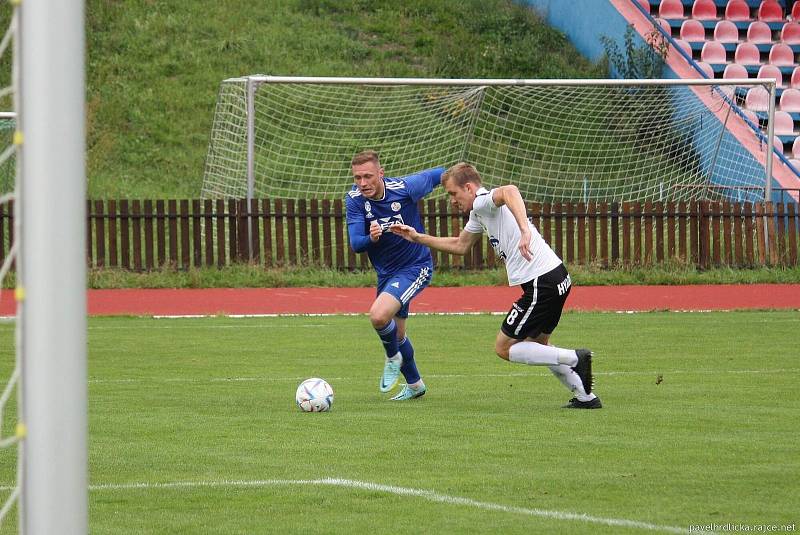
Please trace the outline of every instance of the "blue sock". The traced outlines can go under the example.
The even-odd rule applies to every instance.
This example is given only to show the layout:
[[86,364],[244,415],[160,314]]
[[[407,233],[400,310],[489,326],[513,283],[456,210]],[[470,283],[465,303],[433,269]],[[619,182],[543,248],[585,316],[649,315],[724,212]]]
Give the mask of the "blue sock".
[[405,378],[408,384],[413,384],[419,381],[421,377],[417,369],[414,357],[414,350],[409,338],[405,337],[399,344],[399,350],[403,358],[403,362],[401,366],[401,372]]
[[389,323],[382,328],[376,329],[377,335],[381,338],[387,357],[392,358],[398,351],[397,328],[396,323],[393,318]]

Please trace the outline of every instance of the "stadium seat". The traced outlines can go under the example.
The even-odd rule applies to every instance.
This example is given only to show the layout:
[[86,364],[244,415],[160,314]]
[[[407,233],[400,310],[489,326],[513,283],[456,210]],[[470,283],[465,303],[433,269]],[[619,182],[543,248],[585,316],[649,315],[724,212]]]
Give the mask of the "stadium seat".
[[748,42],[743,42],[738,45],[735,52],[734,61],[737,63],[744,65],[756,65],[761,63],[759,51],[755,44]]
[[745,100],[745,105],[747,109],[758,112],[767,112],[769,109],[770,94],[763,86],[757,86],[751,88],[747,93]]
[[657,22],[666,33],[666,34],[671,36],[672,32],[671,26],[670,25],[668,21],[664,19],[656,17],[654,20]]
[[800,160],[793,158],[789,158],[788,160],[791,165],[796,169],[794,170],[800,171]]
[[794,58],[794,53],[788,44],[778,43],[773,45],[769,53],[769,63],[775,65],[781,66],[792,65],[795,63]]
[[701,61],[695,61],[697,66],[706,78],[711,79],[715,78],[713,66],[707,62]]
[[783,91],[780,98],[780,110],[788,112],[800,112],[800,89],[796,89],[788,88]]
[[791,153],[793,157],[793,158],[800,159],[800,137],[799,137],[794,140]]
[[675,39],[675,43],[686,52],[686,53],[691,59],[692,55],[692,48],[690,43],[689,42],[682,39]]
[[776,86],[779,87],[784,87],[783,79],[783,75],[779,67],[771,64],[767,64],[761,66],[758,71],[757,78],[773,78],[777,81]]
[[750,13],[750,8],[744,0],[730,0],[726,6],[725,13],[725,19],[732,21],[747,21],[752,20]]
[[713,0],[695,0],[692,7],[691,16],[697,20],[717,20],[717,7]]
[[753,124],[753,126],[760,129],[760,125],[758,115],[757,113],[751,110],[745,109],[741,109],[741,111],[746,118]]
[[774,135],[790,135],[794,134],[794,122],[791,116],[787,111],[777,110],[774,117]]
[[782,141],[781,140],[778,136],[773,136],[773,145],[776,151],[777,151],[781,154],[783,154],[784,150],[784,146]]
[[705,42],[705,29],[700,21],[692,19],[686,19],[681,25],[679,34],[680,38],[688,42]]
[[793,20],[797,20],[800,19],[800,2],[795,1],[793,5],[792,6],[791,15]]
[[662,0],[659,6],[658,17],[666,19],[682,19],[686,18],[684,14],[684,7],[681,0]]
[[787,22],[783,27],[781,31],[781,41],[789,45],[796,44],[800,44],[800,23],[796,22]]
[[800,87],[800,67],[795,67],[791,75],[789,87],[799,89]]
[[766,23],[761,21],[753,21],[749,26],[747,32],[747,41],[754,43],[772,43],[772,31]]
[[783,8],[781,6],[776,0],[763,0],[758,9],[758,20],[769,22],[779,22],[784,20]]
[[727,63],[727,58],[725,49],[722,43],[714,41],[707,41],[703,46],[700,60],[712,64],[720,64]]
[[739,43],[739,30],[733,22],[726,20],[722,20],[716,23],[714,31],[714,40],[724,43]]
[[731,63],[726,66],[723,72],[723,78],[726,79],[730,78],[739,79],[745,79],[749,77],[747,69],[743,65],[736,63]]

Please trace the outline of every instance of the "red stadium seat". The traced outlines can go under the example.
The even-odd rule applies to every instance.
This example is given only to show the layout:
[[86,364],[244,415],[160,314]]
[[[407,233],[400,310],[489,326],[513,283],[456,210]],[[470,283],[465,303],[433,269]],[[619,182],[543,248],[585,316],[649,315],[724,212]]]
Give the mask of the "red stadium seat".
[[781,41],[788,45],[795,44],[800,44],[800,23],[794,22],[787,22],[783,27],[781,31]]
[[800,137],[796,137],[793,143],[792,150],[792,156],[795,158],[800,158]]
[[665,31],[667,35],[671,35],[672,30],[670,25],[668,21],[664,19],[657,17],[656,16],[655,20],[661,27]]
[[739,79],[745,79],[749,77],[747,69],[743,65],[736,63],[731,63],[726,66],[723,72],[723,78],[726,79],[730,78]]
[[745,109],[740,110],[742,111],[742,112],[745,116],[755,127],[760,128],[758,115],[753,111]]
[[790,88],[784,90],[780,99],[780,109],[784,111],[793,112],[800,112],[800,90]]
[[793,88],[800,88],[800,67],[795,67],[791,75],[790,82],[790,87]]
[[761,63],[759,51],[755,44],[749,42],[745,42],[738,45],[735,52],[735,62],[744,65],[756,65]]
[[716,23],[714,31],[714,40],[724,43],[739,43],[739,30],[733,22],[726,20],[722,20]]
[[758,19],[767,22],[778,22],[784,20],[784,16],[783,9],[779,3],[775,0],[763,0],[758,10]]
[[684,14],[684,7],[681,0],[662,0],[659,6],[658,16],[661,18],[670,19],[682,19],[686,18]]
[[683,49],[690,58],[692,57],[692,49],[690,43],[682,39],[675,39],[675,42],[678,46],[679,47]]
[[782,43],[778,43],[773,45],[769,53],[769,63],[775,65],[783,66],[795,64],[794,57],[794,53],[789,45]]
[[707,41],[703,46],[701,53],[701,60],[711,64],[719,64],[728,62],[725,49],[722,43],[714,41]]
[[781,154],[783,154],[784,150],[783,143],[778,136],[773,136],[773,145],[776,151],[777,151]]
[[757,76],[757,78],[774,78],[776,81],[776,87],[784,87],[783,80],[783,76],[780,67],[770,64],[760,66]]
[[794,133],[794,122],[791,116],[788,112],[780,110],[775,111],[774,124],[774,134],[779,135],[790,135]]
[[796,20],[800,19],[800,2],[795,1],[793,5],[792,4],[792,9],[791,13],[792,19]]
[[680,38],[690,42],[701,42],[705,41],[705,29],[700,21],[692,19],[684,20],[680,28]]
[[766,23],[761,21],[755,21],[749,24],[747,32],[747,40],[753,43],[772,43],[772,31]]
[[717,20],[717,7],[713,0],[695,0],[692,9],[692,18],[699,20]]
[[728,4],[726,5],[725,18],[732,21],[747,21],[752,20],[750,13],[750,8],[745,0],[729,0]]
[[748,91],[745,100],[745,105],[747,109],[754,111],[767,112],[769,109],[770,94],[763,86],[755,86]]
[[706,62],[702,61],[697,61],[696,63],[702,72],[704,73],[706,78],[711,79],[715,78],[713,69],[712,65]]

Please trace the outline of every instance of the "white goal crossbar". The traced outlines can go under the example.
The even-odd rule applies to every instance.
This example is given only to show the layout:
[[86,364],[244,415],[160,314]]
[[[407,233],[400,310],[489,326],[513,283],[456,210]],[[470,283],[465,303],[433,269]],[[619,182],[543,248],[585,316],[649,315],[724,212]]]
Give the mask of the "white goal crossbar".
[[[489,183],[516,182],[529,199],[547,201],[574,200],[593,201],[717,199],[727,194],[732,201],[770,199],[774,152],[768,140],[774,139],[775,79],[661,80],[574,79],[570,80],[310,77],[254,75],[223,80],[219,94],[204,175],[203,196],[251,198],[261,196],[341,198],[349,183],[349,157],[366,148],[379,150],[388,176],[400,176],[422,168],[468,161],[476,165]],[[744,108],[744,95],[756,86],[767,93],[767,104],[755,114]]]

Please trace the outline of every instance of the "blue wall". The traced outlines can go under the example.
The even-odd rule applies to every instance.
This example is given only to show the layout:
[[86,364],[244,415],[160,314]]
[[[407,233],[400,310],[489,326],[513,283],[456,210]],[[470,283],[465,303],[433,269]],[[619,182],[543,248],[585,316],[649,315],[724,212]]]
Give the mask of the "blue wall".
[[608,0],[525,0],[547,23],[563,32],[582,55],[593,61],[600,60],[604,54],[604,49],[599,40],[599,36],[605,35],[620,43],[627,27],[627,22]]

